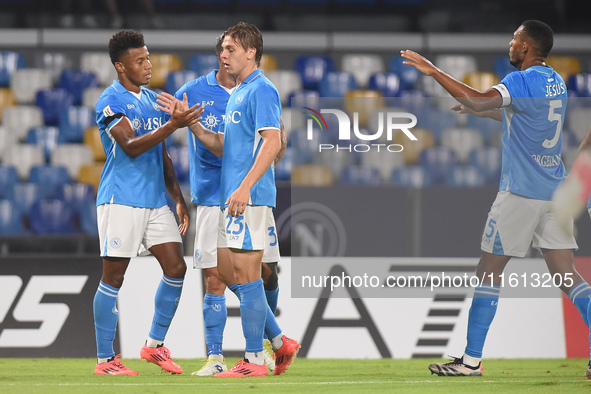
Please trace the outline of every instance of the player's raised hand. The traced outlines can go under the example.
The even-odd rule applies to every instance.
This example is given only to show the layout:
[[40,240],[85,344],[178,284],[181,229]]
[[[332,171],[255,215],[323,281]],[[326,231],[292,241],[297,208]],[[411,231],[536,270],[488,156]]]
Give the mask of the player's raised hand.
[[178,101],[175,97],[165,92],[163,92],[157,95],[157,103],[159,104],[159,108],[163,111],[167,113],[172,115],[172,113]]
[[400,52],[402,57],[404,58],[403,64],[412,66],[424,74],[428,76],[432,76],[437,69],[430,61],[419,54],[413,51],[409,50],[401,50]]
[[188,109],[188,100],[186,94],[184,94],[182,102],[173,97],[174,103],[172,109],[171,117],[170,121],[178,128],[189,126],[201,120],[201,116],[205,109],[198,103]]

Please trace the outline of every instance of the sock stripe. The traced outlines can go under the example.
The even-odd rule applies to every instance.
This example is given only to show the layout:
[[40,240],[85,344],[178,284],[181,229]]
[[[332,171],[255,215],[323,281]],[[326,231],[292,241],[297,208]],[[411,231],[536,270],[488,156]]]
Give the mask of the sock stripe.
[[500,289],[488,288],[476,288],[474,294],[475,298],[477,296],[481,297],[486,296],[491,296],[498,297],[500,293]]
[[163,282],[170,286],[175,287],[182,287],[183,285],[184,278],[172,278],[168,277],[165,275],[163,275],[163,279],[162,277]]
[[117,298],[118,293],[119,289],[114,288],[106,284],[101,281],[99,284],[98,291],[108,296],[115,298]]
[[570,300],[574,302],[575,297],[576,298],[587,298],[585,297],[580,297],[584,294],[588,295],[591,294],[591,286],[586,282],[581,282],[572,288],[569,292],[569,296]]

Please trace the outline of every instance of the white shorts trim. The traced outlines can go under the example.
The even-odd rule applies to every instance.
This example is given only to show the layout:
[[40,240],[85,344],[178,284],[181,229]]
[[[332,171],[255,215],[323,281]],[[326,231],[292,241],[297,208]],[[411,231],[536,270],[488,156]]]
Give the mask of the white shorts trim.
[[481,249],[486,252],[499,255],[519,257],[525,257],[531,243],[533,248],[542,249],[572,249],[577,250],[578,246],[573,236],[566,234],[557,223],[551,210],[552,202],[528,198],[516,195],[506,191],[500,191],[497,195],[488,216],[482,238]]
[[97,217],[100,247],[100,256],[105,257],[135,257],[145,250],[149,250],[152,246],[170,242],[183,243],[175,217],[168,206],[153,209],[132,207],[123,205],[107,203],[97,207]]

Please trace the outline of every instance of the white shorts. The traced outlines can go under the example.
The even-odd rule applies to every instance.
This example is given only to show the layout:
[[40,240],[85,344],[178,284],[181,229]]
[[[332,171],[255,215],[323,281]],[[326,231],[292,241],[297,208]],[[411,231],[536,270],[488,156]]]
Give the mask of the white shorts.
[[551,210],[552,202],[528,198],[516,195],[506,191],[500,191],[497,196],[490,210],[482,238],[481,249],[492,254],[519,257],[524,257],[531,243],[533,248],[542,249],[578,249],[575,239],[564,232],[557,223]]
[[100,247],[100,256],[105,257],[137,257],[141,249],[149,250],[154,245],[172,242],[183,243],[175,217],[167,205],[154,209],[133,207],[116,204],[103,204],[97,207],[97,217]]
[[269,216],[272,216],[272,208],[267,206],[254,206],[248,205],[244,214],[237,217],[233,217],[228,214],[228,208],[226,207],[219,219],[218,236],[218,248],[232,248],[246,250],[264,250],[266,242],[266,237],[269,220]]
[[[208,206],[198,205],[196,209],[196,229],[193,258],[193,268],[198,269],[217,267],[217,253],[218,229],[220,218],[222,213],[219,206]],[[266,232],[266,238],[263,257],[262,261],[267,263],[278,262],[280,259],[279,247],[276,233],[274,217],[272,213],[269,217],[269,221]]]

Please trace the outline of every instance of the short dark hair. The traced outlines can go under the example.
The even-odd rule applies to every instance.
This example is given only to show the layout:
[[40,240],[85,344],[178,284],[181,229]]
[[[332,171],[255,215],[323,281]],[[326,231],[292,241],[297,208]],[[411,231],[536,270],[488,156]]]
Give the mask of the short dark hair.
[[113,65],[120,60],[121,56],[125,54],[129,49],[139,48],[143,48],[145,46],[143,34],[133,30],[122,30],[117,33],[113,35],[109,42],[108,51],[109,49],[109,55],[113,64]]
[[549,25],[538,20],[528,20],[522,23],[523,31],[527,37],[531,39],[534,49],[539,56],[546,58],[550,52],[553,46],[553,32]]
[[225,37],[225,33],[223,33],[218,37],[216,38],[215,47],[215,52],[217,57],[219,58],[220,55],[223,50],[222,44]]
[[256,26],[245,22],[240,22],[227,30],[224,34],[226,36],[231,36],[238,45],[242,46],[246,50],[253,47],[256,51],[255,60],[257,67],[259,67],[263,52],[263,41],[262,34]]

